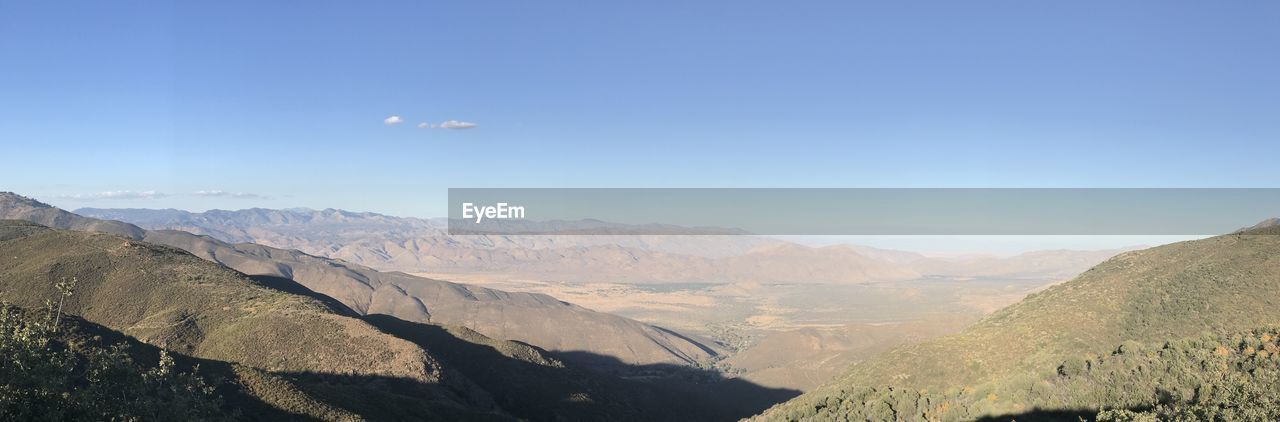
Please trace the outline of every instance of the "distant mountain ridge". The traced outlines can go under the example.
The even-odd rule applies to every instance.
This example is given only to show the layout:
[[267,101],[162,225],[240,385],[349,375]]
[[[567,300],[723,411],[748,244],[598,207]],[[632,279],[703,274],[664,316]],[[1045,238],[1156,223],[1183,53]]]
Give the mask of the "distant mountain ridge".
[[[612,235],[480,235],[450,236],[442,220],[428,220],[334,210],[274,210],[256,209],[194,213],[176,210],[128,210],[80,209],[87,215],[133,222],[148,228],[183,230],[227,240],[246,241],[295,249],[390,270],[417,272],[516,272],[563,280],[631,282],[750,281],[789,282],[857,282],[901,280],[919,277],[914,271],[847,253],[837,259],[826,252],[846,252],[835,249],[816,249],[813,258],[830,266],[807,265],[798,273],[793,266],[766,265],[778,256],[759,253],[766,248],[793,244],[754,236]],[[801,254],[809,248],[788,251]]]
[[540,236],[448,235],[444,219],[422,219],[337,210],[273,210],[256,208],[236,211],[213,210],[201,213],[173,210],[83,208],[76,211],[85,215],[131,222],[150,229],[174,229],[212,236],[225,241],[255,243],[291,249],[386,270],[439,273],[489,273],[512,274],[561,281],[644,283],[685,282],[854,283],[906,280],[927,276],[1068,278],[1121,251],[1040,251],[1007,258],[937,259],[915,253],[846,245],[810,247],[771,238],[742,235],[715,236],[647,235],[562,235]]
[[[295,281],[309,289],[336,299],[360,314],[383,313],[407,320],[464,326],[493,338],[522,341],[557,352],[580,352],[614,358],[628,364],[647,364],[664,363],[688,365],[708,360],[718,353],[714,346],[668,330],[613,315],[593,311],[563,302],[542,294],[513,293],[396,273],[379,272],[362,266],[309,255],[301,252],[245,243],[231,244],[209,237],[172,230],[144,230],[133,225],[82,217],[13,193],[0,193],[0,219],[18,219],[53,224],[57,227],[88,230],[103,228],[130,238],[174,246],[211,261],[222,264],[249,275]],[[612,333],[606,338],[599,337],[600,332]]]
[[[316,228],[324,228],[323,234],[338,239],[354,239],[367,236],[369,232],[382,232],[402,237],[439,237],[447,235],[448,221],[443,218],[396,217],[370,212],[356,212],[330,208],[321,210],[303,208],[273,209],[256,208],[236,210],[211,210],[198,213],[174,209],[152,209],[122,208],[118,209],[80,208],[75,213],[91,217],[129,222],[147,228],[162,228],[177,229],[183,227],[230,242],[248,242],[257,238],[261,231],[277,231],[283,234],[295,234],[301,228],[313,233]],[[708,253],[717,256],[740,253],[748,248],[770,241],[747,237],[703,235],[696,236],[646,236],[604,235],[570,236],[548,235],[525,236],[505,235],[470,235],[454,239],[481,248],[514,248],[533,249],[612,244],[628,241],[625,246],[661,252],[697,255]],[[717,250],[698,250],[703,244],[693,242],[690,247],[684,247],[689,240],[711,239]],[[719,241],[724,238],[750,239],[735,249]],[[665,243],[666,237],[678,237],[682,243]]]

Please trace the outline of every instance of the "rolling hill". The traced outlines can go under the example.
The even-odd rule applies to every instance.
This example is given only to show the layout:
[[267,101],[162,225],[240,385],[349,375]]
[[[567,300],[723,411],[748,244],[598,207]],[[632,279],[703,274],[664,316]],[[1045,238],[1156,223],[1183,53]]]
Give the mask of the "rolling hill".
[[1001,415],[1015,415],[1070,418],[1098,411],[1100,406],[1139,408],[1168,404],[1155,392],[1137,399],[1108,401],[1086,391],[1065,397],[1051,389],[1059,372],[1085,365],[1090,356],[1104,355],[1124,344],[1160,344],[1189,338],[1223,336],[1280,323],[1280,263],[1280,228],[1266,227],[1246,232],[1172,244],[1118,255],[1069,281],[1044,290],[995,313],[959,333],[894,350],[850,367],[847,374],[823,387],[766,411],[759,420],[776,420],[848,418],[873,418],[887,406],[911,402],[911,411],[897,414],[900,419],[964,420]]

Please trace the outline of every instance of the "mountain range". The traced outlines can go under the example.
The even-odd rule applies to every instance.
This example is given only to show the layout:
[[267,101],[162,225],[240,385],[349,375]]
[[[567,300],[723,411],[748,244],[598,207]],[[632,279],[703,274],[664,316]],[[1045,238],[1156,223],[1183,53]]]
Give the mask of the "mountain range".
[[234,211],[213,210],[201,213],[173,210],[80,208],[75,213],[92,217],[130,222],[144,228],[178,230],[205,235],[229,242],[252,242],[355,263],[382,270],[444,274],[494,273],[570,282],[663,283],[673,282],[850,283],[899,281],[931,276],[1028,278],[1068,278],[1123,250],[1083,251],[1037,251],[1011,257],[936,258],[916,253],[847,245],[812,247],[772,238],[746,235],[537,235],[449,235],[445,220],[399,217],[331,209],[320,210],[298,209],[276,210],[258,208]]

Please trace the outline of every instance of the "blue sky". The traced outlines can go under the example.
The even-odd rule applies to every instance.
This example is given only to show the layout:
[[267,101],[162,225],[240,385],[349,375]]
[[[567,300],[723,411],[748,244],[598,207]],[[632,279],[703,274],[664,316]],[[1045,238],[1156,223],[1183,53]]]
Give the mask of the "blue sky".
[[[443,216],[448,187],[1274,187],[1280,171],[1273,152],[1280,126],[1280,2],[1164,1],[706,2],[77,2],[0,0],[0,145],[6,158],[0,169],[0,190],[13,190],[64,207],[233,208],[331,207],[412,216]],[[416,123],[475,122],[472,130],[419,129]],[[393,114],[405,123],[383,124]]]

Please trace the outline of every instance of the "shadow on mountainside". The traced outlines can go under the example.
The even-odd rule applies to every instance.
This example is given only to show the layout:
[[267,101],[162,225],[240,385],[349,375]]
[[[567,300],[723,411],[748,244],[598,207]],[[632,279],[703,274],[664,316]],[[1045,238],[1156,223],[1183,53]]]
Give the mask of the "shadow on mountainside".
[[[509,421],[517,419],[495,407],[486,395],[457,377],[449,378],[442,385],[395,377],[320,373],[272,372],[218,360],[198,358],[170,351],[176,371],[194,373],[211,385],[222,401],[224,415],[227,419],[257,421],[372,420],[376,421],[423,420]],[[159,360],[162,349],[106,327],[72,315],[64,315],[60,327],[65,328],[59,336],[60,341],[92,346],[101,349],[123,344],[130,358],[144,366],[154,366]]]
[[591,371],[626,382],[641,384],[672,394],[665,397],[656,397],[660,402],[659,407],[672,405],[660,403],[669,400],[676,400],[717,412],[712,419],[720,419],[722,415],[728,415],[735,419],[745,418],[762,412],[775,404],[781,403],[800,395],[801,391],[792,389],[765,387],[740,378],[728,377],[717,371],[673,364],[628,365],[615,358],[581,351],[553,353],[554,355],[570,362],[592,362]]
[[[197,358],[178,353],[169,352],[169,356],[173,358],[175,370],[183,372],[194,372],[215,387],[215,394],[221,397],[227,416],[243,420],[277,421],[290,420],[312,420],[314,419],[280,409],[256,397],[238,380],[237,372],[243,373],[247,368],[237,368],[234,364],[216,360]],[[57,336],[63,341],[91,345],[103,349],[116,345],[124,345],[130,358],[145,366],[153,365],[160,360],[161,348],[140,341],[122,333],[73,315],[63,314],[60,326],[64,331]],[[34,312],[29,309],[22,312]]]
[[330,308],[330,310],[341,315],[355,317],[359,317],[359,314],[343,303],[329,296],[318,293],[311,290],[294,280],[282,277],[269,275],[246,275],[251,279],[266,287],[292,294],[303,296],[318,300]]
[[441,360],[447,368],[457,371],[491,395],[501,409],[530,420],[734,420],[752,415],[800,394],[797,390],[764,387],[741,379],[723,377],[719,372],[675,364],[629,365],[613,357],[586,352],[551,352],[523,343],[490,338],[465,328],[412,322],[381,314],[361,316],[331,297],[312,291],[291,279],[269,276],[251,276],[254,280],[268,287],[317,299],[342,314],[359,317],[387,333],[419,345]]
[[[746,403],[745,397],[770,397],[777,401],[799,394],[794,391],[770,389],[688,368],[671,365],[619,366],[615,375],[567,366],[539,349],[520,343],[490,339],[466,329],[409,322],[382,315],[366,316],[365,321],[427,349],[444,364],[440,382],[395,377],[307,372],[271,372],[217,360],[197,358],[170,351],[177,371],[194,372],[213,386],[229,419],[259,421],[316,420],[419,420],[504,421],[516,419],[536,421],[651,420],[711,421],[736,419],[754,414],[770,403]],[[76,316],[65,315],[60,341],[94,345],[97,349],[124,344],[131,358],[146,368],[160,360],[161,348]],[[619,378],[625,374],[649,379],[641,380]]]
[[[419,345],[444,362],[446,367],[459,372],[490,395],[500,408],[521,418],[532,420],[734,420],[753,415],[800,394],[797,390],[764,387],[741,379],[723,377],[719,372],[675,364],[629,365],[613,357],[586,352],[549,352],[528,344],[490,338],[469,329],[406,321],[392,316],[377,314],[361,316],[335,299],[310,290],[290,278],[258,275],[250,277],[267,287],[320,300],[342,314],[359,317],[387,333]],[[299,375],[295,376],[333,379],[328,375]]]
[[[1093,421],[1098,415],[1099,411],[1095,409],[1081,409],[1035,409],[1025,412],[982,417],[974,420],[980,422],[1008,422],[1012,421],[1023,422],[1068,422]],[[1150,411],[1152,407],[1135,407],[1126,409],[1135,412],[1145,412]]]
[[[406,321],[386,315],[369,315],[363,319],[387,333],[415,343],[428,350],[448,367],[461,372],[470,380],[489,393],[500,408],[518,417],[533,420],[735,420],[755,414],[772,405],[798,395],[796,390],[766,388],[743,380],[723,377],[717,372],[677,365],[627,365],[614,358],[584,352],[550,353],[523,343],[490,339],[465,328],[440,326]],[[561,361],[597,363],[590,370]]]
[[[251,276],[254,280],[268,287],[317,299],[343,314],[359,317],[387,333],[419,345],[441,360],[445,367],[460,373],[490,395],[498,407],[518,417],[531,420],[733,420],[753,415],[800,394],[797,390],[763,387],[741,379],[723,377],[719,372],[675,364],[629,365],[613,357],[586,352],[551,352],[523,343],[490,338],[469,329],[406,321],[392,316],[378,314],[361,316],[331,297],[310,290],[291,279],[269,276]],[[351,403],[346,408],[361,414],[367,414],[360,401],[348,401],[319,392],[315,394],[331,401]],[[319,374],[293,374],[300,380],[315,378],[331,382],[336,376]],[[378,384],[399,385],[396,391],[411,391],[406,381],[381,380]],[[364,384],[360,381],[345,379],[339,384]]]
[[1009,422],[1013,421],[1022,422],[1066,422],[1092,421],[1098,412],[1096,410],[1076,409],[1069,409],[1067,410],[1034,410],[1026,412],[982,417],[975,420],[979,422]]

